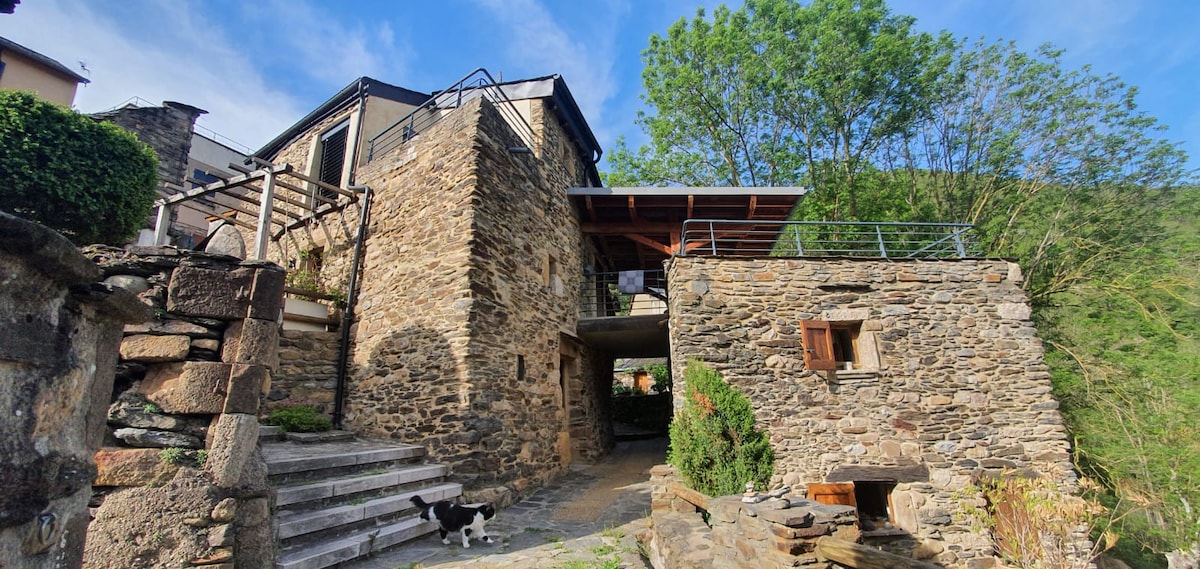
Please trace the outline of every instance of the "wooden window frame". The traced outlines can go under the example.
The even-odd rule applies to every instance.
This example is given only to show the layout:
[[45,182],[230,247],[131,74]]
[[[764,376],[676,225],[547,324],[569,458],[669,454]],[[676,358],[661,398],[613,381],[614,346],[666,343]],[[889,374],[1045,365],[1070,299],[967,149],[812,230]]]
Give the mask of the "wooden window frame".
[[801,321],[801,327],[805,366],[810,370],[835,371],[863,371],[863,359],[860,351],[860,337],[862,333],[862,321],[837,321],[815,319]]

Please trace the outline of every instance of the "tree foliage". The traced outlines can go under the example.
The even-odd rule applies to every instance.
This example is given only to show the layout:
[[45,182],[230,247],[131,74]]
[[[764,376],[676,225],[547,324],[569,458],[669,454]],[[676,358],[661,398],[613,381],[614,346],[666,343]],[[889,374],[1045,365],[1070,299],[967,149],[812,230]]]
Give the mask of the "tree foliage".
[[802,185],[812,187],[792,216],[813,221],[949,221],[973,223],[989,256],[1017,258],[1026,272],[1025,284],[1047,347],[1055,387],[1076,444],[1078,468],[1106,485],[1109,505],[1121,509],[1122,557],[1136,563],[1137,550],[1163,552],[1200,543],[1200,515],[1196,514],[1200,435],[1187,421],[1200,415],[1197,270],[1196,189],[1179,189],[1188,182],[1184,152],[1162,137],[1163,126],[1136,107],[1137,90],[1113,76],[1065,66],[1061,51],[1047,45],[1028,53],[1005,41],[960,41],[947,34],[916,33],[911,18],[891,13],[883,0],[747,0],[742,9],[719,8],[673,24],[664,36],[653,35],[644,54],[645,112],[638,121],[650,140],[636,151],[621,141],[610,158],[609,185],[771,186]]
[[697,361],[690,361],[685,370],[685,404],[677,412],[670,425],[670,447],[667,461],[677,468],[686,483],[694,489],[711,496],[723,496],[743,493],[746,482],[754,481],[758,489],[765,489],[774,471],[774,452],[765,433],[756,428],[751,404],[745,396],[725,382],[719,374]]
[[143,227],[154,199],[157,180],[157,159],[153,151],[130,133],[112,124],[99,122],[65,108],[38,99],[28,92],[0,91],[0,209],[37,222],[61,232],[77,244],[121,244]]

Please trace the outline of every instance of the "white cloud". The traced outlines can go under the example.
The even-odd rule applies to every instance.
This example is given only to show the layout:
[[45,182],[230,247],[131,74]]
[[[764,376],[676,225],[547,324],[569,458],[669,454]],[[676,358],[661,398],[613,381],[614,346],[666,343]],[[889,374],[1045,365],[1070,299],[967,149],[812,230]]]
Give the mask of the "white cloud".
[[[91,83],[79,89],[74,106],[83,112],[95,112],[112,108],[136,96],[156,104],[168,99],[200,107],[210,112],[200,120],[208,128],[251,147],[262,144],[290,125],[303,111],[296,98],[270,85],[248,57],[233,50],[219,25],[193,10],[195,4],[142,6],[136,26],[146,31],[144,35],[128,28],[132,23],[119,21],[104,10],[79,0],[67,0],[60,2],[26,2],[19,6],[15,14],[6,18],[5,36],[70,66],[85,61]],[[168,31],[173,41],[159,44],[150,38]]]
[[476,0],[511,37],[506,43],[509,58],[525,69],[531,69],[540,75],[559,74],[563,76],[586,119],[604,148],[611,146],[613,128],[606,123],[606,107],[618,91],[618,84],[613,69],[613,53],[615,49],[615,22],[604,22],[595,20],[607,18],[614,20],[628,11],[623,4],[616,4],[606,11],[594,6],[583,10],[593,19],[586,28],[576,27],[569,34],[539,0]]

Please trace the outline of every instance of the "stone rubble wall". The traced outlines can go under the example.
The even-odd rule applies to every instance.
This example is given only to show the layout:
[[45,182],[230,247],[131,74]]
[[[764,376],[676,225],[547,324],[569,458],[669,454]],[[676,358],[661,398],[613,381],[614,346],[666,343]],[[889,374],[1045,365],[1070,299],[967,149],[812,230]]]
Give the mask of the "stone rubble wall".
[[[689,359],[701,359],[752,400],[759,426],[768,432],[777,456],[773,484],[801,488],[810,483],[897,480],[891,495],[896,535],[864,539],[894,553],[935,561],[949,567],[983,567],[992,562],[990,539],[973,531],[956,494],[982,473],[1026,469],[1057,481],[1065,491],[1074,491],[1074,479],[1064,425],[1053,398],[1041,342],[1032,323],[1018,265],[1001,260],[905,261],[854,259],[750,259],[677,257],[669,261],[671,354],[676,379]],[[828,373],[805,370],[800,321],[806,319],[861,321],[861,344],[875,344],[878,370]],[[687,388],[677,378],[677,394]]]
[[92,456],[101,444],[123,324],[147,318],[146,309],[128,292],[98,283],[101,272],[61,235],[34,223],[0,212],[0,306],[0,408],[0,566],[7,569],[78,568],[82,563],[92,479],[96,471]]
[[[857,517],[853,506],[829,505],[789,497],[768,499],[757,503],[744,503],[741,496],[707,498],[704,510],[678,496],[671,486],[680,484],[680,480],[674,468],[666,465],[660,465],[651,469],[652,522],[647,547],[652,564],[657,569],[689,569],[695,567],[712,567],[716,569],[760,569],[794,567],[832,569],[839,566],[816,555],[817,539],[828,536],[852,542],[858,540]],[[706,525],[700,512],[707,511],[709,517]]]
[[100,264],[107,283],[134,293],[155,315],[149,322],[126,326],[107,420],[110,428],[102,448],[95,456],[98,468],[93,520],[89,528],[84,562],[94,567],[139,566],[238,568],[273,567],[274,547],[265,464],[257,448],[259,400],[269,389],[279,355],[279,324],[284,271],[272,263],[164,247],[132,247],[128,251],[94,246],[85,252]]
[[266,394],[262,414],[276,409],[301,405],[308,405],[325,414],[332,414],[336,384],[336,369],[340,334],[336,332],[281,330],[279,334],[279,365],[272,377],[270,388]]

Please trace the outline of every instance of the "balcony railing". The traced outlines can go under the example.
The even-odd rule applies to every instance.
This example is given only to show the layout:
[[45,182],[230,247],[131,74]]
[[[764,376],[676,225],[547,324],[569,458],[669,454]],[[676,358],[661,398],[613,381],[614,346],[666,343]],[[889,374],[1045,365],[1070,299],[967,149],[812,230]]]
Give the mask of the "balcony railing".
[[664,270],[638,270],[617,272],[584,274],[581,295],[581,317],[592,317],[622,316],[666,313],[667,308],[666,299],[666,280]]
[[448,114],[473,99],[484,96],[493,104],[528,150],[533,148],[533,132],[527,121],[508,97],[502,88],[484,68],[478,68],[445,89],[436,93],[410,113],[389,126],[369,140],[368,162],[373,160],[400,146],[435,124]]
[[899,223],[713,220],[694,219],[683,222],[682,239],[682,256],[751,256],[806,257],[843,256],[882,258],[911,258],[944,259],[978,257],[983,254],[969,224],[937,223]]

